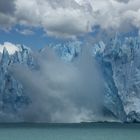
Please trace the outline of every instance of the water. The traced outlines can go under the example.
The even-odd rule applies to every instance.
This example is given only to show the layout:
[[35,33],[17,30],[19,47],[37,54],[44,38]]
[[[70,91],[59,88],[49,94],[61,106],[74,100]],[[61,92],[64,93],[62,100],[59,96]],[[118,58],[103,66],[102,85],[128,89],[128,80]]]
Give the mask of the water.
[[110,124],[104,123],[102,124],[98,123],[86,124],[82,123],[84,124],[0,124],[0,140],[139,140],[140,138],[140,124],[118,124],[114,123]]

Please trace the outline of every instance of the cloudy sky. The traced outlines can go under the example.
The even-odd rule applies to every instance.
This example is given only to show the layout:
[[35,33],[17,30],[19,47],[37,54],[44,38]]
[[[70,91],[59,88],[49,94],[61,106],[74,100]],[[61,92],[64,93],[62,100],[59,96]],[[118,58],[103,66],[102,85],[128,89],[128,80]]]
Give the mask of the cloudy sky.
[[4,43],[5,41],[24,44],[30,46],[40,47],[44,46],[48,43],[76,39],[89,36],[94,36],[99,30],[107,33],[111,32],[115,33],[116,31],[125,33],[134,31],[138,33],[140,28],[140,0],[0,0],[0,44]]

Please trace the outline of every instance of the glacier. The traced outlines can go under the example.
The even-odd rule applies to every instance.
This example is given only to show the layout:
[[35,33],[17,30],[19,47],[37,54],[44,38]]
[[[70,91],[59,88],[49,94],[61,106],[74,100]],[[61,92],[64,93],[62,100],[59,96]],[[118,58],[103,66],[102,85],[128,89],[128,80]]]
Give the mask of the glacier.
[[[140,120],[140,79],[140,65],[139,61],[140,57],[140,38],[138,37],[125,37],[123,40],[117,36],[116,37],[106,44],[102,43],[95,44],[94,49],[97,47],[96,55],[95,56],[101,65],[102,66],[102,70],[105,76],[105,84],[107,84],[108,94],[110,94],[109,97],[116,93],[116,95],[114,95],[118,97],[119,102],[115,101],[115,99],[113,104],[116,104],[118,108],[117,110],[120,111],[118,115],[115,113],[118,117],[121,112],[121,117],[123,112],[124,119],[123,120],[127,122],[139,122]],[[110,101],[108,99],[104,101]],[[114,108],[112,110],[114,113]],[[107,95],[106,92],[105,95]]]
[[33,57],[32,57],[30,49],[27,48],[27,47],[20,45],[18,45],[19,51],[14,51],[16,52],[12,55],[9,54],[6,48],[3,49],[3,53],[1,54],[0,67],[0,121],[4,121],[5,122],[10,121],[14,121],[23,120],[16,114],[20,111],[26,107],[27,107],[30,102],[31,102],[29,98],[26,94],[25,90],[21,83],[17,80],[12,75],[9,70],[9,66],[14,64],[15,63],[21,64],[26,66],[32,69],[35,65],[35,64],[33,61]]
[[[117,36],[115,38],[110,40],[106,42],[101,41],[92,45],[92,55],[96,60],[100,68],[103,77],[104,89],[104,99],[103,108],[104,116],[112,116],[116,121],[125,122],[140,122],[140,61],[139,63],[140,55],[140,37],[129,37],[121,38]],[[9,67],[15,64],[19,64],[24,66],[31,70],[38,70],[38,63],[34,57],[34,52],[26,46],[22,45],[16,45],[19,49],[14,52],[16,53],[10,54],[8,53],[7,48],[4,48],[2,53],[0,55],[0,122],[15,121],[24,121],[22,114],[23,110],[26,110],[31,103],[32,105],[32,101],[28,95],[26,90],[20,81],[14,77],[9,69]],[[51,44],[47,47],[53,48],[54,50],[64,61],[69,62],[73,61],[82,51],[82,43],[79,41],[73,41],[65,44]],[[44,47],[39,53],[46,51]],[[109,119],[106,121],[110,121]]]

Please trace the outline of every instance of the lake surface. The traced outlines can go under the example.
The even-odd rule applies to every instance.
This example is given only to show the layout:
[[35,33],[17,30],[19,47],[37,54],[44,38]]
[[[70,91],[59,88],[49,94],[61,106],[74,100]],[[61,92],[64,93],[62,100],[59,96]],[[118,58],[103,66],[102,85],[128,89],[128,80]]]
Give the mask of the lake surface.
[[140,124],[129,124],[109,123],[83,123],[81,124],[0,124],[0,140],[140,140]]

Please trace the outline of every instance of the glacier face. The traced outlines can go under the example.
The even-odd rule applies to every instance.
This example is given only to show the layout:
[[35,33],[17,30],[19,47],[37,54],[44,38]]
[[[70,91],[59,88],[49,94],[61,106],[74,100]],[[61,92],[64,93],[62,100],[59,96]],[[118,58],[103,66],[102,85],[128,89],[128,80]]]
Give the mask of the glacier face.
[[[139,61],[140,55],[140,39],[132,37],[133,38],[126,38],[122,40],[118,36],[107,43],[101,41],[98,43],[93,45],[92,53],[99,65],[103,76],[104,86],[104,115],[112,114],[112,116],[121,121],[126,122],[140,121],[140,65]],[[23,65],[31,70],[36,69],[37,63],[35,59],[32,51],[28,48],[22,45],[18,45],[19,51],[17,51],[13,54],[9,55],[8,51],[4,48],[3,52],[0,56],[0,116],[0,121],[15,121],[15,117],[17,121],[23,121],[24,119],[19,113],[26,109],[32,102],[28,96],[21,82],[16,79],[9,70],[9,66],[11,66],[14,64],[19,64]],[[49,47],[53,48],[56,52],[64,61],[69,62],[73,61],[75,57],[78,57],[82,50],[81,46],[82,46],[80,42],[69,42],[69,43],[62,45],[63,44],[51,45]],[[39,51],[41,52],[45,51],[45,48]]]
[[118,106],[122,105],[124,112],[126,115],[126,120],[124,121],[140,121],[140,70],[140,62],[139,64],[140,56],[140,41],[139,37],[133,37],[125,38],[124,40],[118,39],[120,38],[116,36],[116,38],[110,41],[106,46],[105,48],[103,44],[102,47],[98,47],[101,45],[97,43],[95,47],[102,48],[104,48],[103,51],[98,51],[96,52],[96,56],[99,62],[101,63],[102,67],[102,71],[104,72],[105,78],[105,83],[107,84],[107,88],[110,90],[106,92],[109,92],[112,88],[112,92],[110,95],[112,96],[116,91],[116,95],[117,95],[120,102],[115,101],[114,103]]

